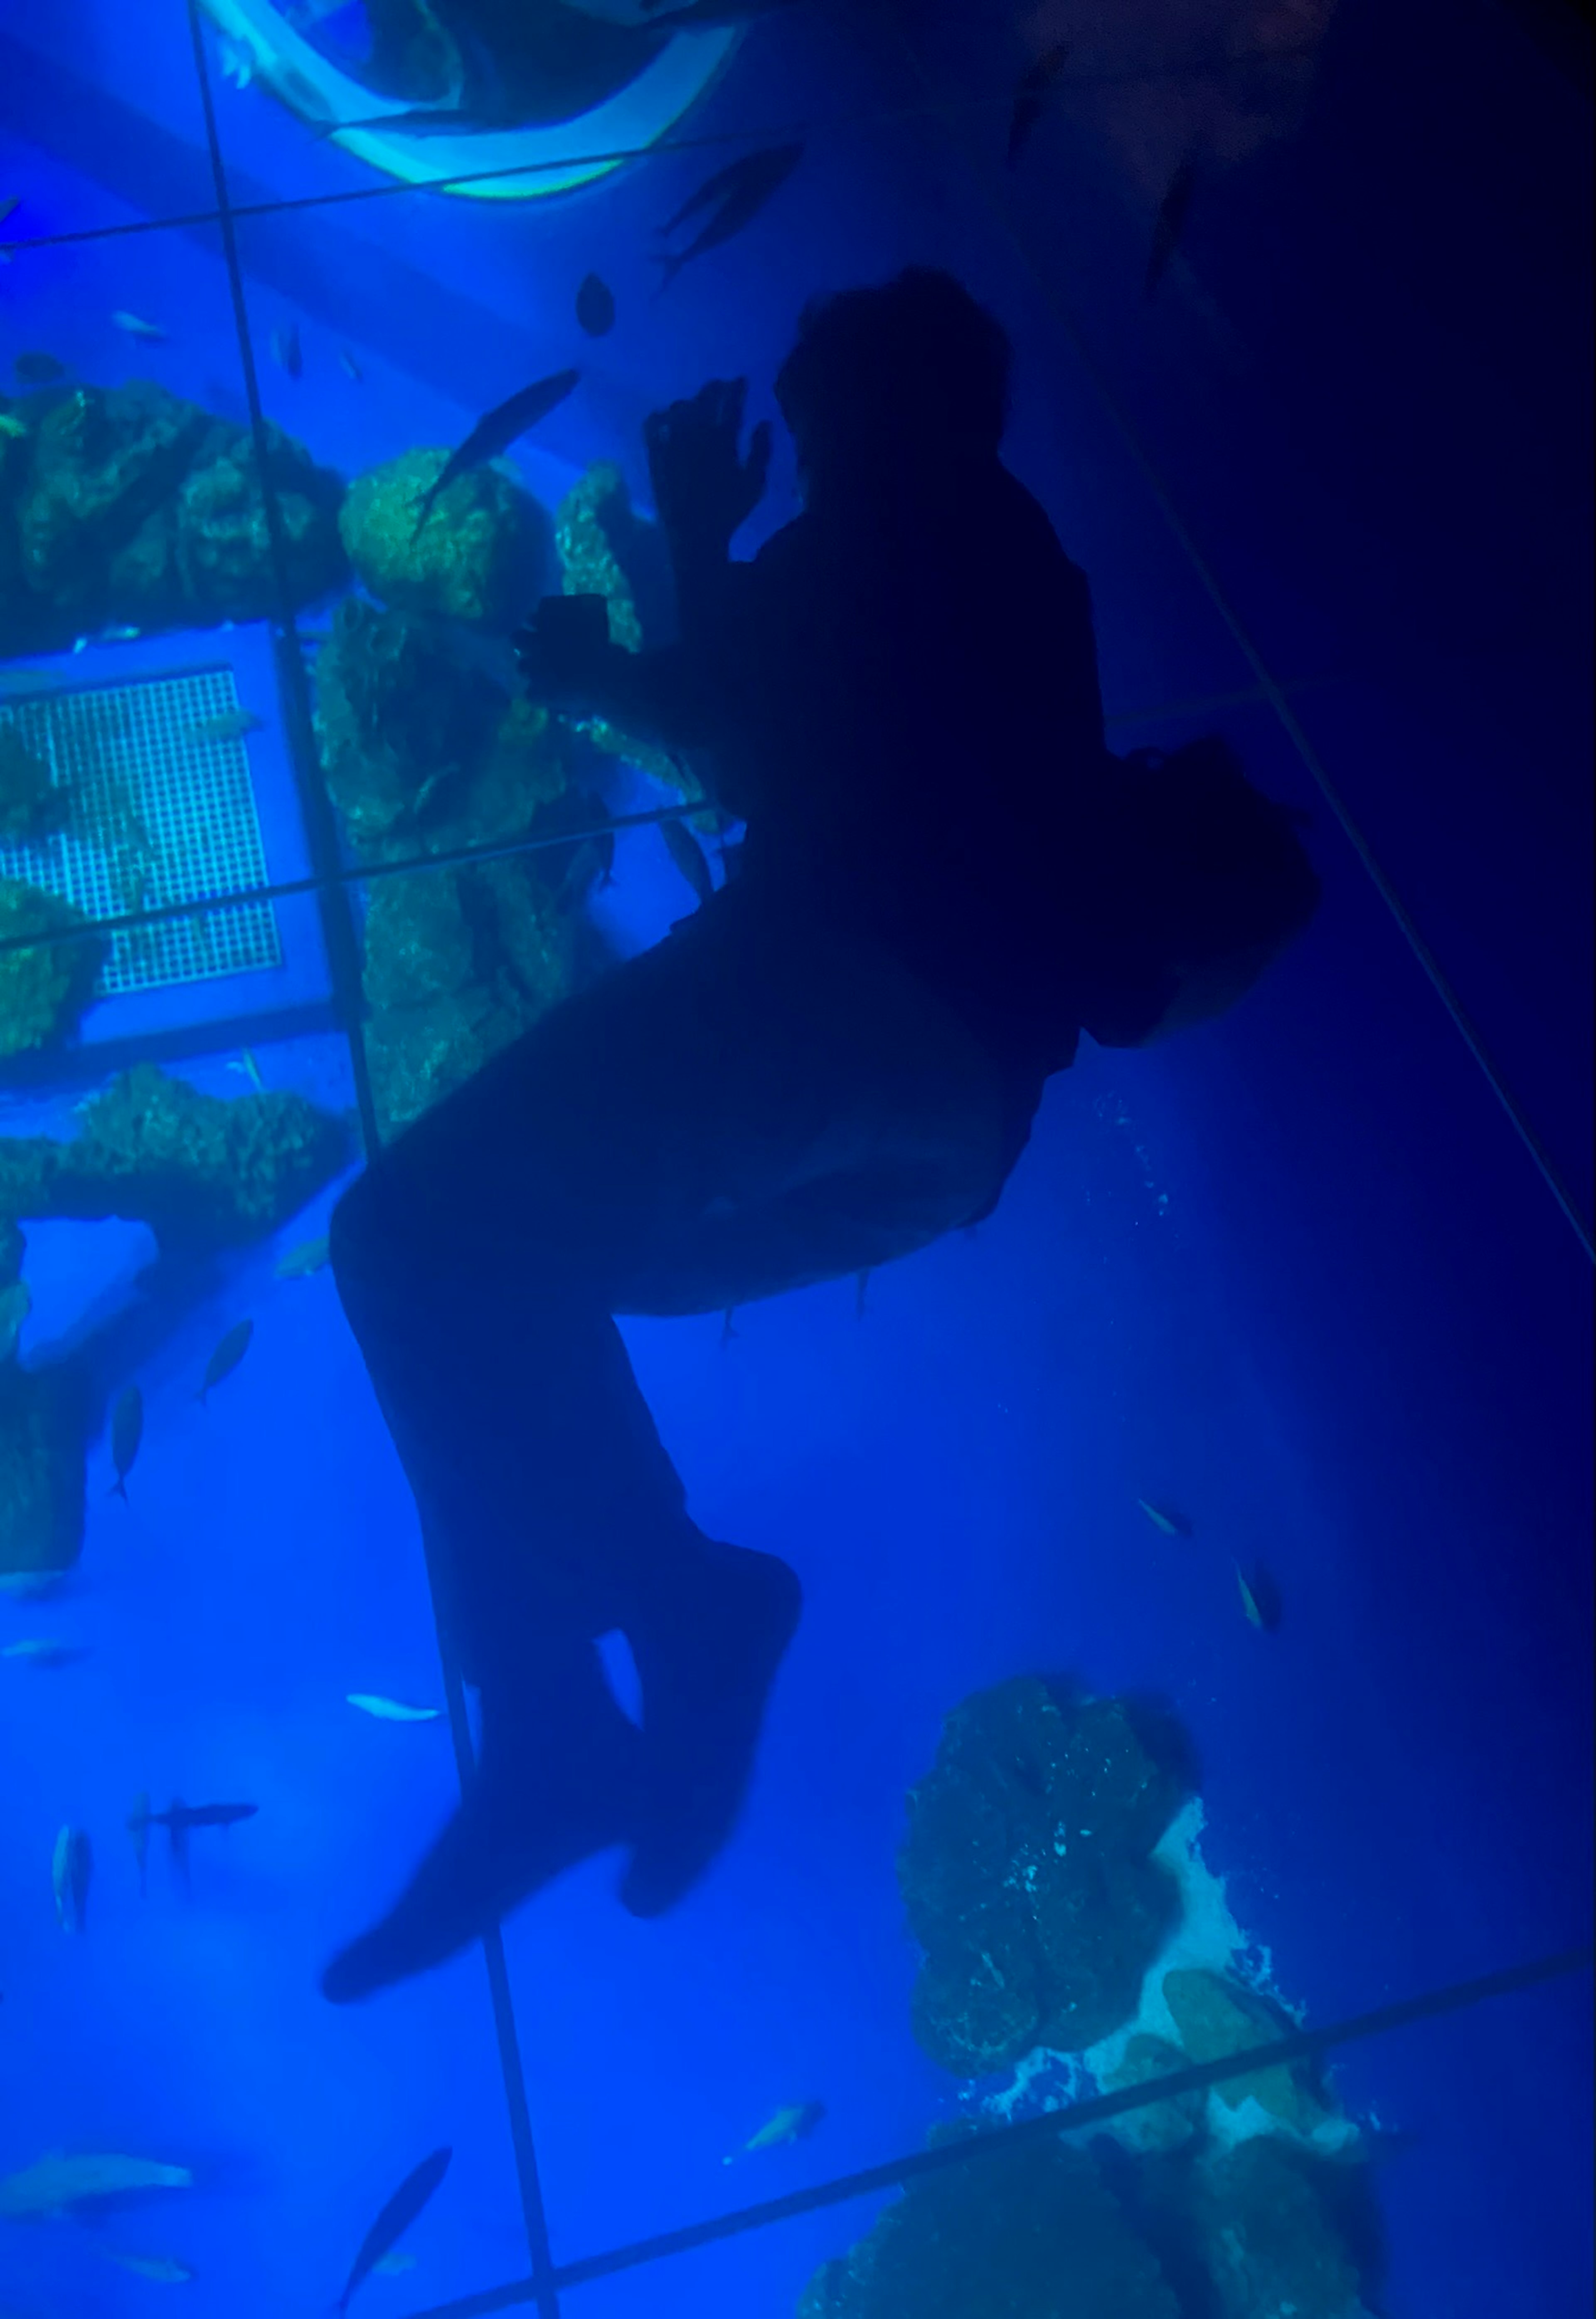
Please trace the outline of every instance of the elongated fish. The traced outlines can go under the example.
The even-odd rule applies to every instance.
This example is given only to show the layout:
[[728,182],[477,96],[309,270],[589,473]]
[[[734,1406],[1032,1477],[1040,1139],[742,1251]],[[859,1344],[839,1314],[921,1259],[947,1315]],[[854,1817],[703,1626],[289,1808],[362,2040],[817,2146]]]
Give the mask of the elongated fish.
[[102,2250],[104,2260],[138,2277],[158,2284],[180,2284],[194,2283],[196,2273],[174,2257],[154,2256],[108,2248]]
[[1178,1510],[1167,1504],[1157,1504],[1139,1497],[1136,1502],[1153,1526],[1166,1535],[1190,1538],[1193,1534],[1193,1525],[1189,1518]]
[[812,2133],[826,2114],[825,2103],[815,2100],[779,2107],[738,2152],[726,2155],[722,2163],[729,2166],[744,2156],[795,2143]]
[[148,1831],[151,1826],[164,1827],[167,1831],[173,1867],[185,1881],[189,1865],[189,1836],[196,1828],[233,1827],[254,1818],[259,1809],[255,1803],[221,1802],[192,1806],[176,1798],[164,1811],[151,1810],[148,1791],[141,1791],[135,1799],[126,1824],[133,1843],[143,1890],[148,1845]]
[[1250,1574],[1244,1574],[1239,1563],[1234,1567],[1242,1610],[1249,1624],[1259,1631],[1273,1632],[1279,1628],[1283,1614],[1283,1604],[1278,1588],[1270,1574],[1260,1565],[1255,1565]]
[[213,1350],[209,1359],[201,1388],[195,1397],[203,1405],[205,1402],[209,1392],[233,1372],[243,1359],[253,1335],[253,1320],[246,1319],[238,1322],[225,1333]]
[[26,1661],[41,1668],[57,1668],[75,1663],[88,1656],[89,1647],[71,1644],[54,1638],[25,1638],[6,1645],[0,1651],[0,1657]]
[[673,864],[691,889],[699,905],[708,902],[715,891],[714,880],[704,852],[690,830],[679,818],[668,818],[659,824],[662,837]]
[[329,1262],[329,1242],[326,1234],[299,1243],[281,1255],[275,1267],[275,1277],[284,1280],[309,1277],[325,1268]]
[[63,1932],[80,1935],[86,1926],[86,1903],[93,1871],[93,1848],[86,1832],[67,1824],[59,1832],[52,1855],[52,1885],[58,1921]]
[[191,2188],[194,2177],[188,2169],[114,2154],[68,2155],[54,2151],[23,2170],[0,2179],[0,2215],[12,2219],[37,2219],[66,2213],[82,2204],[158,2189]]
[[668,237],[702,211],[709,208],[713,212],[695,239],[681,252],[656,253],[663,270],[661,289],[667,288],[682,267],[711,248],[723,245],[746,228],[803,158],[804,146],[798,142],[758,151],[732,163],[706,180],[659,232]]
[[446,460],[437,477],[423,494],[412,537],[419,537],[438,496],[458,477],[501,455],[517,438],[546,417],[573,393],[581,374],[573,368],[555,373],[523,389],[486,414]]
[[127,1501],[126,1479],[135,1462],[141,1441],[143,1427],[143,1405],[141,1391],[136,1384],[124,1388],[113,1407],[111,1431],[111,1448],[115,1477],[109,1493]]
[[347,2284],[335,2307],[340,2314],[346,2311],[354,2294],[422,2211],[442,2182],[452,2158],[452,2147],[443,2146],[434,2152],[408,2176],[381,2211],[358,2251]]
[[443,1711],[436,1707],[418,1707],[408,1705],[383,1694],[347,1693],[347,1702],[376,1719],[400,1723],[417,1723],[437,1719]]
[[111,319],[113,326],[127,335],[141,339],[154,341],[165,340],[169,336],[164,326],[149,320],[129,311],[120,310],[113,312]]
[[185,736],[189,742],[198,744],[225,743],[241,739],[263,727],[263,720],[257,712],[242,706],[221,711],[203,719],[188,727]]

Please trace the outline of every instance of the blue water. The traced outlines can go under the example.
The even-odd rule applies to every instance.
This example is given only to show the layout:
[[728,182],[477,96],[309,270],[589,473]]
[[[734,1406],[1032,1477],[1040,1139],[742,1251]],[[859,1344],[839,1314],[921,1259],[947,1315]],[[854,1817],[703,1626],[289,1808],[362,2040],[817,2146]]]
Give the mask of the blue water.
[[[1313,781],[1320,763],[1371,844],[1574,1205],[1590,1214],[1588,106],[1514,12],[1348,0],[1326,24],[1298,118],[1202,179],[1185,246],[1150,306],[1141,279],[1170,117],[1062,110],[1010,176],[1000,157],[1023,30],[953,5],[891,26],[798,7],[754,22],[669,136],[704,140],[541,201],[372,192],[391,182],[212,63],[225,171],[238,221],[238,266],[266,414],[347,476],[415,446],[454,443],[502,394],[573,361],[583,384],[512,457],[547,506],[597,457],[617,461],[646,511],[642,417],[712,374],[748,374],[757,416],[808,296],[915,260],[948,265],[1003,319],[1017,348],[1010,459],[1090,576],[1114,746],[1226,732],[1259,784],[1309,810],[1326,900],[1312,930],[1231,1017],[1141,1055],[1082,1047],[991,1221],[870,1280],[831,1285],[718,1320],[627,1324],[636,1366],[703,1529],[790,1559],[808,1597],[740,1831],[704,1885],[659,1924],[627,1918],[595,1862],[504,1927],[516,2033],[554,2257],[563,2263],[913,2151],[962,2091],[915,2047],[894,1853],[947,1711],[973,1690],[1039,1667],[1169,1698],[1201,1752],[1204,1858],[1279,1993],[1316,2026],[1590,1938],[1591,1268],[1550,1187]],[[388,1899],[457,1792],[447,1722],[395,1726],[353,1711],[352,1690],[441,1705],[443,1683],[413,1509],[328,1275],[279,1280],[275,1259],[325,1228],[336,1181],[271,1238],[232,1254],[137,1370],[147,1431],[125,1507],[97,1439],[75,1588],[57,1602],[0,1604],[0,1641],[59,1635],[91,1655],[55,1671],[0,1659],[0,2179],[54,2151],[126,2152],[189,2168],[194,2184],[100,2215],[0,2224],[0,2312],[118,2319],[161,2298],[107,2252],[171,2258],[194,2273],[185,2308],[244,2319],[325,2309],[383,2198],[429,2149],[453,2145],[447,2181],[405,2242],[416,2267],[361,2289],[370,2313],[428,2311],[527,2274],[525,2196],[481,1953],[352,2011],[323,2003],[318,1971]],[[248,407],[185,15],[66,0],[0,23],[0,231],[45,240],[0,270],[0,356],[44,347],[98,385],[148,375],[237,422]],[[1403,2137],[1379,2177],[1389,2319],[1561,2318],[1591,2306],[1590,1981],[1579,1975],[1348,2049],[1331,2080],[1343,2108]],[[75,1046],[0,1090],[6,1135],[73,1134],[76,1105],[141,1050],[206,1094],[240,1096],[241,1024],[264,1083],[347,1111],[356,1090],[313,902],[281,904],[282,969],[95,1006]],[[575,2318],[774,2319],[881,2211],[879,2193],[565,2292]],[[269,713],[249,752],[271,877],[311,868],[264,626],[100,644],[38,664],[74,684],[226,660]],[[27,1222],[30,1366],[136,1298],[143,1226]],[[724,154],[802,129],[806,162],[756,224],[654,299],[650,237]],[[154,1843],[144,1895],[122,1821],[140,1791],[257,1802],[248,1826],[197,1840],[188,1891]],[[618,947],[641,948],[690,905],[655,833],[627,834],[595,913]],[[63,1936],[50,1900],[50,1849],[64,1822],[95,1841],[87,1930]],[[817,2134],[727,2172],[721,2161],[782,2103],[826,2104]],[[1266,1560],[1287,1609],[1267,1638],[1241,1618],[1231,1565]],[[241,1313],[256,1322],[248,1359],[204,1408],[194,1397],[212,1346]],[[617,293],[615,332],[582,339],[572,300],[591,268]],[[794,506],[783,448],[748,546]],[[1192,1538],[1159,1535],[1138,1497],[1188,1509]],[[305,351],[296,381],[266,351],[292,322]],[[120,308],[169,331],[139,345],[108,323]],[[1259,690],[1284,682],[1297,738]],[[617,807],[660,796],[618,773]]]

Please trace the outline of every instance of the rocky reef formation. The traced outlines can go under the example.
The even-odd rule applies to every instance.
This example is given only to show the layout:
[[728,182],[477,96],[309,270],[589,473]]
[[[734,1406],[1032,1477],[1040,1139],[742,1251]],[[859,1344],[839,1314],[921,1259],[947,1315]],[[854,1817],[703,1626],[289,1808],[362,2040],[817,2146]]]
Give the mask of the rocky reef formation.
[[1202,1823],[1194,1754],[1178,1723],[1148,1701],[1087,1699],[1061,1683],[1023,1677],[971,1695],[948,1717],[933,1771],[910,1797],[910,1832],[897,1865],[912,1926],[927,1953],[913,2001],[915,2033],[933,2055],[972,2074],[1019,2049],[1026,2023],[1043,2026],[1056,2053],[1032,2044],[998,2089],[966,2089],[963,2117],[933,2128],[928,2143],[969,2146],[967,2161],[915,2179],[846,2256],[822,2265],[798,2305],[798,2319],[1361,2319],[1384,2269],[1382,2235],[1360,2136],[1307,2067],[1258,2069],[1220,2087],[1153,2099],[1093,2134],[1046,2130],[1043,2121],[1093,2087],[1145,2086],[1200,2059],[1239,2054],[1290,2027],[1287,2011],[1224,1970],[1240,1938],[1195,1845]]
[[74,1030],[90,1000],[104,954],[104,944],[86,931],[90,922],[70,904],[18,880],[0,878],[0,943],[32,935],[74,935],[70,940],[50,939],[27,948],[0,949],[0,1059],[50,1045]]
[[134,1220],[150,1225],[168,1274],[199,1279],[209,1258],[266,1236],[284,1223],[349,1160],[352,1144],[347,1123],[292,1092],[257,1093],[225,1100],[205,1095],[148,1063],[120,1076],[84,1108],[75,1138],[0,1138],[0,1575],[64,1569],[75,1560],[83,1537],[85,1448],[105,1394],[90,1349],[37,1371],[23,1370],[17,1358],[17,1335],[28,1310],[23,1223],[53,1218]]
[[[515,841],[560,817],[591,818],[598,809],[566,797],[566,735],[546,711],[514,695],[506,672],[455,623],[353,598],[341,604],[315,664],[317,731],[328,786],[356,856],[374,863]],[[371,1012],[365,1035],[379,1120],[385,1134],[407,1123],[468,1077],[571,988],[581,949],[564,892],[570,848],[372,880],[364,912],[364,990]]]
[[848,2255],[823,2265],[798,2302],[798,2319],[1183,2319],[1183,2312],[1154,2252],[1135,2233],[1090,2155],[1056,2142],[1031,2143],[989,2152],[914,2183]]
[[910,1928],[925,1954],[912,1999],[915,2035],[935,2062],[964,2077],[1000,2070],[1039,2044],[1070,2053],[1094,2044],[1134,2017],[1144,1977],[1178,1912],[1177,1887],[1151,1853],[1194,1783],[1194,1766],[1177,1731],[1150,1711],[1123,1700],[1081,1701],[1040,1678],[1022,1677],[970,1696],[947,1718],[933,1771],[909,1795],[909,1831],[897,1866]]
[[418,529],[418,518],[424,495],[442,472],[450,454],[443,449],[412,449],[355,479],[338,519],[343,543],[354,570],[369,591],[389,606],[461,621],[473,627],[508,633],[527,617],[547,564],[548,521],[538,503],[518,484],[491,466],[471,470],[446,487]]
[[[81,634],[122,625],[149,631],[263,618],[277,609],[276,583],[260,472],[250,433],[147,380],[117,387],[50,387],[5,403],[0,481],[0,654],[61,650]],[[266,465],[282,520],[288,587],[294,607],[309,603],[345,583],[348,572],[337,525],[344,484],[281,430],[267,425]]]
[[0,721],[0,844],[34,844],[47,839],[64,825],[67,801],[53,785],[49,765],[10,721]]

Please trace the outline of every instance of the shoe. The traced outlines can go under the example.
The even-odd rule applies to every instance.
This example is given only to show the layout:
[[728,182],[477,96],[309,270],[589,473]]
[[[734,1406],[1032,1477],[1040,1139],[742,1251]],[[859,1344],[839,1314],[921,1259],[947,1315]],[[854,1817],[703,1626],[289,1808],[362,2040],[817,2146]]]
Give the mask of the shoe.
[[642,1690],[645,1756],[642,1828],[618,1895],[626,1908],[637,1917],[659,1916],[676,1904],[700,1878],[731,1834],[751,1774],[770,1688],[802,1613],[802,1590],[796,1574],[777,1557],[708,1542],[692,1585],[672,1586],[670,1602],[641,1618],[627,1633]]
[[441,1963],[482,1936],[559,1874],[601,1851],[636,1841],[643,1820],[643,1740],[605,1689],[605,1706],[596,1707],[584,1683],[581,1720],[562,1725],[552,1701],[540,1693],[528,1715],[522,1702],[483,1691],[482,1761],[463,1802],[389,1914],[332,1960],[322,1976],[322,1992],[334,2004],[354,2002]]

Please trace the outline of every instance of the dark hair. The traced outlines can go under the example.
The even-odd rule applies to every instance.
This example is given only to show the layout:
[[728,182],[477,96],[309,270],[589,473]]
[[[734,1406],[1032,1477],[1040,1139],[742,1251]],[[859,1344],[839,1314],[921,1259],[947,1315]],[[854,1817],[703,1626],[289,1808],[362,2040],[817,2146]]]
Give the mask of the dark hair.
[[1087,850],[1096,883],[1089,947],[1102,963],[1100,1011],[1105,1024],[1103,1043],[1136,1043],[1155,1027],[1186,975],[1195,970],[1231,970],[1231,997],[1240,997],[1312,919],[1321,897],[1321,883],[1298,835],[1306,817],[1266,797],[1248,780],[1228,743],[1214,735],[1170,753],[1141,751],[1122,761],[1097,808],[1096,842]]
[[1012,351],[1005,331],[951,275],[915,266],[883,284],[850,289],[806,307],[795,345],[774,383],[777,400],[806,464],[814,469],[903,444],[913,450],[961,447],[980,455],[995,456],[1006,424]]

